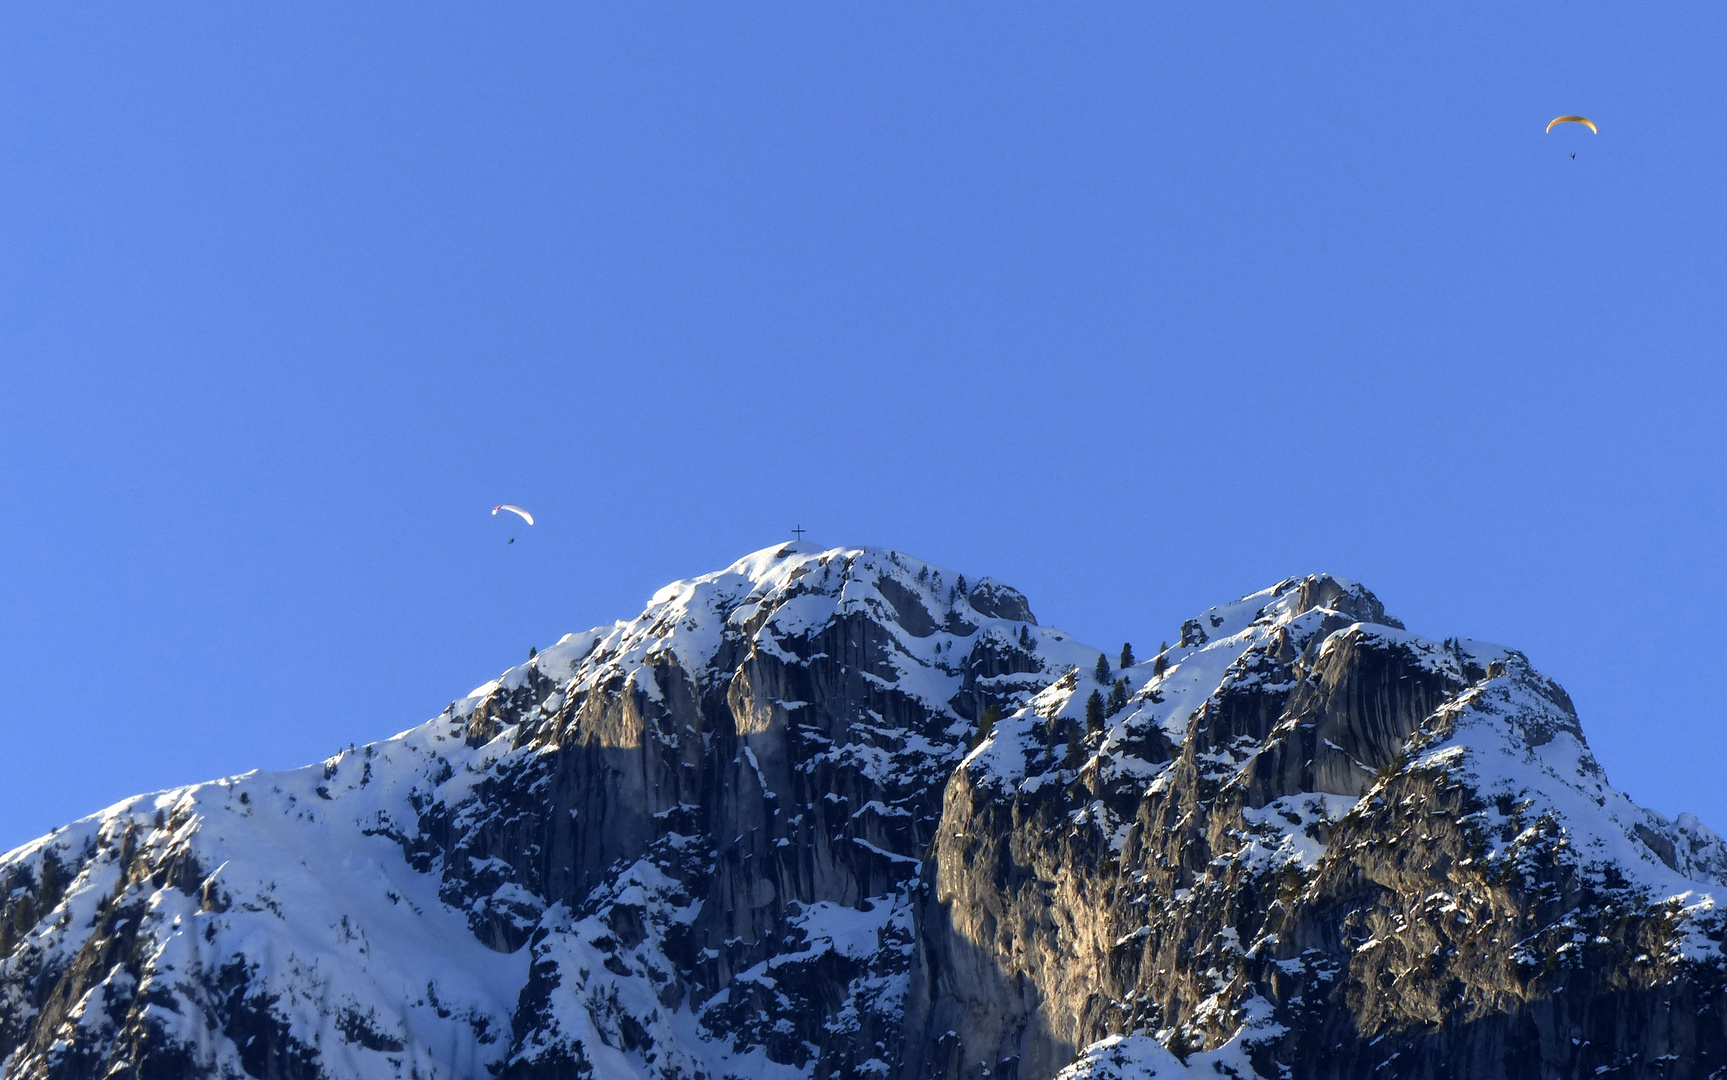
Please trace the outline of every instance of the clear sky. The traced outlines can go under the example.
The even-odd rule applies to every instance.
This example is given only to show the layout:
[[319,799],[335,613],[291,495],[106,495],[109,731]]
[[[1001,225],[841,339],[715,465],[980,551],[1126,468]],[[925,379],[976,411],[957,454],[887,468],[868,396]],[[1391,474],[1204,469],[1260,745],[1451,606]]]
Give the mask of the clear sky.
[[[409,727],[561,633],[635,614],[659,584],[719,567],[804,525],[819,543],[885,545],[1025,589],[1040,617],[1103,647],[1152,647],[1196,611],[1292,575],[1323,569],[1365,582],[1416,631],[1516,645],[1570,689],[1611,779],[1645,804],[1727,826],[1722,462],[1727,198],[1727,9],[1705,5],[618,4],[488,4],[12,5],[0,21],[0,848],[132,793],[251,769],[289,767]],[[503,500],[537,511],[533,530],[486,513]],[[1542,126],[1574,111],[1597,119],[1601,135]]]

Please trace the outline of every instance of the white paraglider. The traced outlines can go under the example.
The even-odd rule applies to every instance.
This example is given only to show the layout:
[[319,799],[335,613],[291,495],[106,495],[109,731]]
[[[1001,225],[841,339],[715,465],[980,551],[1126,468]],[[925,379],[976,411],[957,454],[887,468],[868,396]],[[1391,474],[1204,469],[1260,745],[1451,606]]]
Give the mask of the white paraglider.
[[525,520],[527,524],[531,526],[535,524],[533,516],[526,510],[519,506],[511,504],[501,504],[494,507],[491,512],[493,516],[496,516],[500,510],[509,511],[518,515]]

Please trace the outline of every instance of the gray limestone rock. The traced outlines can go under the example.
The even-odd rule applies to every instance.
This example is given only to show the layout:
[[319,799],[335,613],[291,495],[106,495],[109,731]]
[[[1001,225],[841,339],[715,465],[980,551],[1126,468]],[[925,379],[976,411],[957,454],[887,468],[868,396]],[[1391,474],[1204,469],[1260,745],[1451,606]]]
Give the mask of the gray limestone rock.
[[[719,1080],[723,1077],[1016,1080],[1151,1077],[1706,1077],[1727,1066],[1722,915],[1727,847],[1695,818],[1667,822],[1607,786],[1565,693],[1511,649],[1410,635],[1365,588],[1328,576],[1293,579],[1187,621],[1175,649],[1096,684],[1097,651],[1035,621],[1024,595],[886,551],[785,545],[660,591],[640,618],[565,638],[419,728],[292,773],[256,774],[132,799],[0,858],[0,1076],[49,1080],[86,1077],[441,1078]],[[1112,702],[1102,724],[1085,722],[1093,691]]]

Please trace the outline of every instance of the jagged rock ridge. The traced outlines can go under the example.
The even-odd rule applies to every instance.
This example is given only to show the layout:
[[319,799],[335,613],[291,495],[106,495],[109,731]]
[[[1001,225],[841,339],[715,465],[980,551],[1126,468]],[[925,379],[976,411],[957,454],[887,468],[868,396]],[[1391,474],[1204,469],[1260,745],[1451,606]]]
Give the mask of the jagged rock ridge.
[[1409,635],[1364,588],[1326,576],[1287,581],[1187,622],[1177,645],[1126,669],[1035,619],[1023,595],[887,551],[792,544],[660,591],[638,619],[568,637],[409,732],[286,774],[254,774],[132,799],[0,857],[0,1073],[7,1077],[983,1078],[1205,1076],[1707,1076],[1727,1064],[1720,912],[1727,848],[1701,823],[1642,811],[1605,783],[1563,692],[1510,649]]

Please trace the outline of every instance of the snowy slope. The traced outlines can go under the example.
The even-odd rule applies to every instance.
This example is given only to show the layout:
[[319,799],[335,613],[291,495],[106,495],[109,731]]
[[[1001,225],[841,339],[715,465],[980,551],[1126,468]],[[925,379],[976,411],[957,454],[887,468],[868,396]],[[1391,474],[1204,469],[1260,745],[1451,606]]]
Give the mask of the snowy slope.
[[[1572,972],[1594,992],[1643,991],[1672,979],[1720,982],[1727,852],[1720,838],[1689,815],[1671,822],[1612,789],[1587,747],[1567,696],[1512,649],[1465,640],[1430,641],[1403,630],[1363,588],[1337,578],[1293,579],[1190,620],[1177,647],[1099,682],[1088,669],[1050,685],[968,757],[948,814],[976,831],[939,838],[934,860],[967,869],[938,877],[938,899],[962,939],[1002,923],[1056,927],[996,942],[996,951],[1021,958],[1008,969],[1040,987],[1041,1013],[1008,1012],[962,1030],[969,1053],[1010,1061],[1055,1060],[1083,1046],[1072,1078],[1325,1070],[1296,1032],[1316,1029],[1312,1006],[1346,1007],[1349,1032],[1417,1043],[1479,1021],[1482,1008],[1524,1010],[1565,991]],[[1006,820],[1030,822],[1010,861],[1053,883],[1089,864],[1084,893],[1027,899],[992,887],[991,849]],[[1617,1032],[1621,1044],[1561,1064],[1561,1069],[1621,1068],[1664,1055],[1631,1049],[1645,1034]],[[1087,696],[1108,694],[1115,679],[1125,680],[1127,705],[1089,736],[1081,731]],[[1718,1044],[1722,1018],[1705,1012],[1702,1040]],[[1375,1069],[1389,1065],[1390,1045],[1361,1055]],[[953,994],[975,1018],[981,1003],[962,988]],[[1625,925],[1659,927],[1629,946]],[[1521,940],[1499,937],[1509,914]]]
[[[910,940],[909,892],[945,773],[962,754],[974,702],[1023,700],[1044,684],[1038,672],[1096,655],[1066,636],[1036,626],[1017,592],[882,551],[825,552],[790,544],[751,555],[723,571],[665,587],[637,619],[574,635],[469,694],[427,725],[297,771],[252,775],[134,798],[0,857],[0,872],[12,895],[0,982],[10,1076],[97,1074],[129,1044],[204,1075],[264,1075],[297,1061],[331,1075],[459,1077],[569,1056],[610,1075],[803,1074],[766,1059],[772,1031],[755,1040],[702,1027],[699,1014],[722,1015],[744,988],[772,987],[773,973],[839,956],[858,970],[852,1004],[894,1006],[909,959],[887,974],[869,972],[883,940]],[[766,696],[732,718],[728,763],[749,774],[707,778],[728,791],[753,781],[759,799],[791,785],[788,771],[841,775],[873,796],[845,806],[835,845],[891,872],[855,875],[827,866],[836,897],[788,897],[777,913],[774,949],[727,934],[705,962],[663,955],[664,926],[689,928],[712,899],[689,895],[691,877],[712,876],[720,844],[694,797],[667,793],[628,822],[602,824],[581,843],[602,850],[600,871],[580,894],[480,847],[500,819],[544,815],[532,802],[574,740],[710,758],[720,733],[679,730],[668,697],[724,694],[741,657],[806,667],[825,658],[811,642],[844,618],[860,618],[874,636],[845,677],[863,682],[842,732],[810,736],[802,761],[787,761],[785,719],[816,704]],[[994,649],[1020,653],[1024,670],[977,675],[965,662]],[[536,1000],[530,965],[569,976],[550,1001]],[[645,925],[624,960],[613,922],[625,910]],[[610,842],[648,825],[639,851]],[[701,986],[704,965],[728,986]],[[807,842],[791,829],[772,843]]]
[[[255,774],[133,798],[5,855],[0,865],[8,883],[66,877],[58,901],[19,936],[6,963],[3,1007],[9,1026],[62,1015],[52,1042],[14,1050],[7,1075],[54,1072],[63,1058],[104,1054],[112,1040],[149,1028],[213,1075],[259,1074],[265,1064],[246,1050],[265,1026],[280,1025],[278,1041],[318,1056],[331,1075],[459,1077],[479,1074],[506,1050],[516,996],[527,975],[525,957],[495,952],[473,938],[464,915],[439,900],[437,879],[410,867],[399,844],[377,831],[378,823],[414,819],[410,796],[447,768],[462,772],[483,766],[495,748],[469,749],[444,724],[434,723],[300,770]],[[56,970],[94,962],[77,998],[34,1005],[31,985],[13,980],[18,973]],[[217,1002],[237,979],[246,985],[246,1002]],[[207,1024],[212,1011],[229,1014],[216,1031]]]
[[[1605,782],[1563,693],[1508,648],[1410,635],[1361,587],[1333,578],[1293,579],[1190,620],[1170,650],[1098,680],[1099,651],[1038,623],[1015,590],[882,550],[789,545],[758,551],[722,571],[666,586],[637,618],[569,636],[412,730],[296,771],[252,774],[131,799],[0,857],[0,1073],[7,1077],[823,1077],[1327,1075],[1301,1034],[1347,1026],[1341,1069],[1391,1062],[1412,1031],[1457,1031],[1505,1056],[1493,1017],[1535,1015],[1543,1002],[1664,985],[1700,995],[1719,982],[1727,847],[1700,822],[1641,810]],[[1670,1045],[1707,1057],[1713,1035],[1616,1033],[1620,1057]],[[1544,1048],[1561,1076],[1598,1059]],[[1463,988],[1454,1003],[1425,989],[1439,969]],[[1116,703],[1090,732],[1085,707],[1092,693]],[[1361,997],[1351,987],[1386,978],[1398,991]]]
[[[1220,697],[1288,674],[1259,663],[1282,640],[1313,652],[1312,667],[1323,666],[1333,650],[1348,645],[1398,651],[1410,664],[1461,690],[1434,708],[1429,725],[1408,740],[1409,769],[1442,769],[1467,782],[1489,801],[1513,800],[1523,818],[1561,820],[1580,861],[1593,864],[1616,863],[1655,895],[1704,912],[1712,909],[1727,877],[1727,844],[1689,813],[1672,822],[1612,788],[1587,746],[1569,700],[1558,686],[1534,670],[1522,654],[1501,646],[1459,639],[1436,643],[1391,624],[1365,623],[1324,607],[1301,610],[1293,580],[1208,611],[1188,627],[1204,627],[1204,642],[1174,647],[1163,654],[1168,670],[1154,677],[1155,658],[1111,674],[1133,687],[1131,708],[1113,717],[1086,765],[1107,780],[1131,777],[1151,790],[1169,782],[1179,768],[1179,760],[1146,761],[1129,748],[1153,730],[1171,745],[1182,745],[1195,718]],[[1032,732],[1053,717],[1078,722],[1088,693],[1110,689],[1083,669],[1077,681],[1054,684],[1006,721],[966,761],[979,776],[1030,792],[1074,773],[1048,767],[1043,741]],[[1333,822],[1391,778],[1329,746],[1359,779],[1295,795],[1249,813],[1265,825],[1251,847],[1256,857],[1311,867],[1324,850],[1284,815],[1310,805]],[[1247,742],[1215,752],[1203,761],[1210,775],[1247,787],[1256,758],[1295,725],[1290,721],[1263,742]],[[1515,840],[1492,844],[1486,857],[1503,858]],[[1500,834],[1499,815],[1485,821],[1486,833]],[[1366,593],[1356,584],[1331,578],[1349,592]]]

